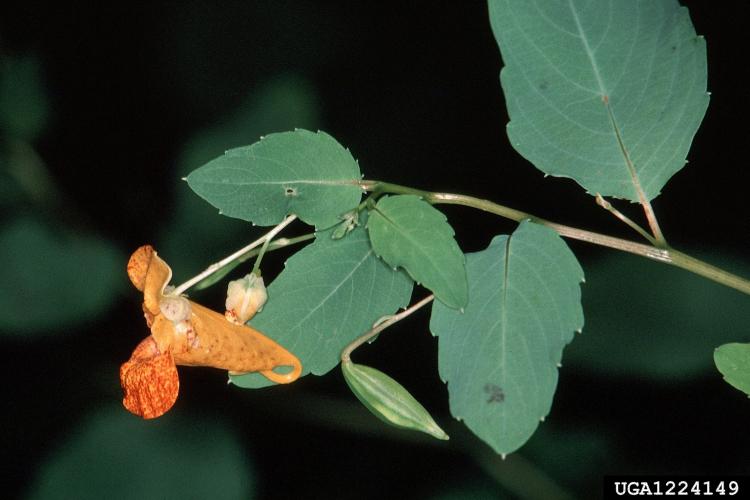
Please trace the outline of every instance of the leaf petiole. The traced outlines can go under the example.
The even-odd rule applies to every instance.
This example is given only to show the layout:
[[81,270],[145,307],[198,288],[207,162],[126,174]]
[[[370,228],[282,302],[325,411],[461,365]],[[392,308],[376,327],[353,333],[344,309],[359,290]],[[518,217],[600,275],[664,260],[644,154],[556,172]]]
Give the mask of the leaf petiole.
[[271,240],[267,238],[261,247],[253,266],[252,273],[261,276],[260,268],[260,264],[267,250],[268,250],[269,244]]
[[657,246],[657,240],[637,224],[614,207],[597,192],[595,200],[598,205],[613,214],[617,218],[626,224],[651,243],[652,245]]
[[[260,249],[253,249],[225,267],[213,274],[205,278],[195,285],[195,288],[199,290],[207,288],[215,284],[226,276],[239,265],[260,254]],[[268,246],[267,251],[272,251],[286,247],[295,244],[310,240],[315,238],[315,233],[308,233],[297,237],[287,238],[279,238],[272,240]]]

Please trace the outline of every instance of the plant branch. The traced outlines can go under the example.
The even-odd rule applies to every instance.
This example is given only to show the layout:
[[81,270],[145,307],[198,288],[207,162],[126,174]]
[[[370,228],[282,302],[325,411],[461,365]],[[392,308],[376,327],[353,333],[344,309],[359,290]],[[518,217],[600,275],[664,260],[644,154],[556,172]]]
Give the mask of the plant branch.
[[[226,266],[221,270],[204,279],[195,285],[195,289],[204,289],[209,287],[218,282],[239,265],[256,256],[260,255],[262,249],[256,248],[236,259],[237,260]],[[268,252],[298,243],[310,240],[315,238],[315,233],[308,233],[297,237],[287,238],[278,238],[271,241],[266,250]]]
[[177,287],[173,292],[174,295],[180,295],[197,283],[210,276],[236,260],[242,257],[247,253],[275,237],[278,233],[297,218],[295,215],[290,215],[266,234],[248,245],[228,256],[218,262],[211,265],[202,272]]
[[397,322],[407,317],[422,307],[428,304],[434,299],[434,295],[431,294],[399,313],[382,318],[376,322],[372,328],[349,344],[344,349],[341,354],[341,362],[349,362],[351,354],[354,350],[369,340],[373,338],[385,329]]
[[750,281],[741,277],[668,247],[663,248],[648,245],[568,226],[550,221],[543,218],[486,200],[465,195],[425,191],[405,186],[374,180],[362,180],[358,183],[363,190],[377,193],[410,194],[422,197],[426,201],[432,204],[451,204],[467,206],[498,215],[505,218],[519,222],[527,219],[531,221],[551,228],[562,236],[630,253],[687,270],[721,284],[750,295]]

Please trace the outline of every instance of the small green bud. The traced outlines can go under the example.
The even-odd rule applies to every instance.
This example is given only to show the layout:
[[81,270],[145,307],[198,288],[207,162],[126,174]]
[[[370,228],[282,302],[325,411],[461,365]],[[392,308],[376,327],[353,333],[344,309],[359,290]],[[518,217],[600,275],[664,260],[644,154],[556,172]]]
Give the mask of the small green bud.
[[357,210],[353,210],[339,217],[342,221],[333,231],[331,235],[331,239],[341,239],[354,229],[358,224],[358,218],[359,214]]
[[343,361],[341,366],[344,377],[351,390],[357,397],[371,412],[382,420],[394,426],[424,432],[438,439],[446,440],[450,437],[441,429],[423,406],[400,384],[392,378],[380,371],[368,366],[356,364],[349,361]]

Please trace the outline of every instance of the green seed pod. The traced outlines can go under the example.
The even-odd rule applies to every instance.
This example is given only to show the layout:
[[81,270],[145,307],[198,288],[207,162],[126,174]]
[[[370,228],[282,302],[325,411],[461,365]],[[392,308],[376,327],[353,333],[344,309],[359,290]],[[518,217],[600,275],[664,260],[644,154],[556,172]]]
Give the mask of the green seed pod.
[[345,379],[351,390],[357,397],[371,412],[382,420],[394,426],[424,432],[438,439],[447,440],[449,437],[437,424],[422,405],[398,382],[380,371],[368,366],[356,364],[349,361],[341,362],[342,371]]

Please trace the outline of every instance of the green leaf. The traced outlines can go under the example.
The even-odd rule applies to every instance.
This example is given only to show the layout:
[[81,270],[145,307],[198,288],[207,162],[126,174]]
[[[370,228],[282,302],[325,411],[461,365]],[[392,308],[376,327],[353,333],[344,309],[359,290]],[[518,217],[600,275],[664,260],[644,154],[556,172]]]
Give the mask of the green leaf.
[[90,499],[113,498],[126,499],[179,498],[244,499],[253,498],[253,474],[245,452],[240,445],[241,438],[224,425],[212,419],[181,419],[174,415],[167,415],[155,421],[145,421],[134,417],[120,406],[100,412],[89,419],[56,450],[40,468],[29,495],[31,499],[67,498],[74,499]]
[[[330,237],[330,231],[319,234],[315,241],[291,257],[287,262],[284,270],[268,287],[268,301],[261,312],[249,322],[252,326],[275,340],[298,357],[303,364],[303,373],[325,374],[338,364],[340,354],[345,346],[371,328],[374,322],[408,304],[413,283],[404,273],[393,270],[375,256],[364,229],[358,226],[344,238],[335,240]],[[242,387],[255,388],[273,384],[257,373],[231,377],[232,382]]]
[[42,131],[48,122],[49,108],[47,93],[42,80],[40,63],[36,58],[29,56],[24,57],[0,59],[0,129],[16,138],[32,142]]
[[325,132],[312,133],[303,129],[292,132],[270,134],[253,145],[232,149],[193,172],[187,178],[188,184],[195,192],[217,208],[225,215],[249,221],[262,226],[279,224],[287,214],[296,214],[302,220],[320,229],[329,227],[339,222],[338,216],[358,205],[362,192],[358,185],[361,175],[357,163],[348,151]]
[[396,427],[424,432],[440,440],[445,440],[449,439],[448,435],[442,430],[423,406],[400,384],[394,379],[380,371],[371,367],[346,361],[342,363],[342,370],[345,380],[352,391],[362,403],[366,407],[376,416],[385,422]]
[[113,301],[125,279],[125,257],[107,242],[84,235],[58,235],[38,220],[31,218],[19,218],[0,231],[0,331],[5,335],[21,336],[59,331],[80,324],[91,322],[94,316],[104,313]]
[[394,267],[402,266],[414,280],[433,291],[436,297],[451,308],[463,308],[469,299],[464,256],[454,238],[454,232],[442,213],[418,197],[411,195],[400,195],[381,198],[371,212],[367,227],[374,250],[385,262]]
[[[587,323],[586,329],[566,352],[566,363],[611,376],[620,375],[656,379],[672,379],[696,376],[711,371],[713,367],[712,352],[717,345],[738,340],[748,340],[747,329],[750,319],[747,296],[683,270],[628,254],[610,252],[587,264],[587,284],[582,297]],[[750,276],[750,269],[745,265],[737,265],[742,261],[688,252],[697,257],[742,276]]]
[[[254,140],[264,133],[287,130],[297,127],[316,127],[318,122],[317,97],[312,86],[305,80],[291,75],[272,79],[249,93],[229,115],[221,117],[216,123],[200,131],[186,143],[180,155],[179,164],[173,178],[175,183],[195,169],[224,152],[227,148],[240,146]],[[165,223],[160,225],[160,234],[156,241],[158,250],[169,259],[175,274],[174,281],[183,281],[203,270],[209,262],[215,262],[243,242],[248,242],[258,238],[265,232],[251,226],[242,220],[218,216],[216,210],[193,192],[186,183],[179,183],[175,192],[174,207]]]
[[551,229],[526,221],[510,236],[496,236],[486,250],[466,255],[470,299],[463,314],[436,302],[433,307],[430,328],[434,335],[439,336],[439,367],[441,378],[448,383],[451,413],[457,418],[464,420],[469,428],[498,452],[504,454],[514,451],[526,442],[550,409],[558,378],[557,370],[563,348],[583,326],[579,284],[583,279],[583,273],[575,257],[559,236]]
[[729,343],[718,347],[714,352],[714,361],[719,372],[724,376],[724,380],[734,387],[750,396],[750,344],[746,343]]
[[705,40],[695,33],[687,11],[674,0],[617,0],[549,2],[531,2],[527,0],[489,0],[490,21],[505,64],[500,76],[510,118],[507,130],[510,141],[518,152],[546,174],[574,179],[589,192],[639,201],[639,190],[649,200],[657,196],[668,179],[683,167],[688,150],[708,105]]

